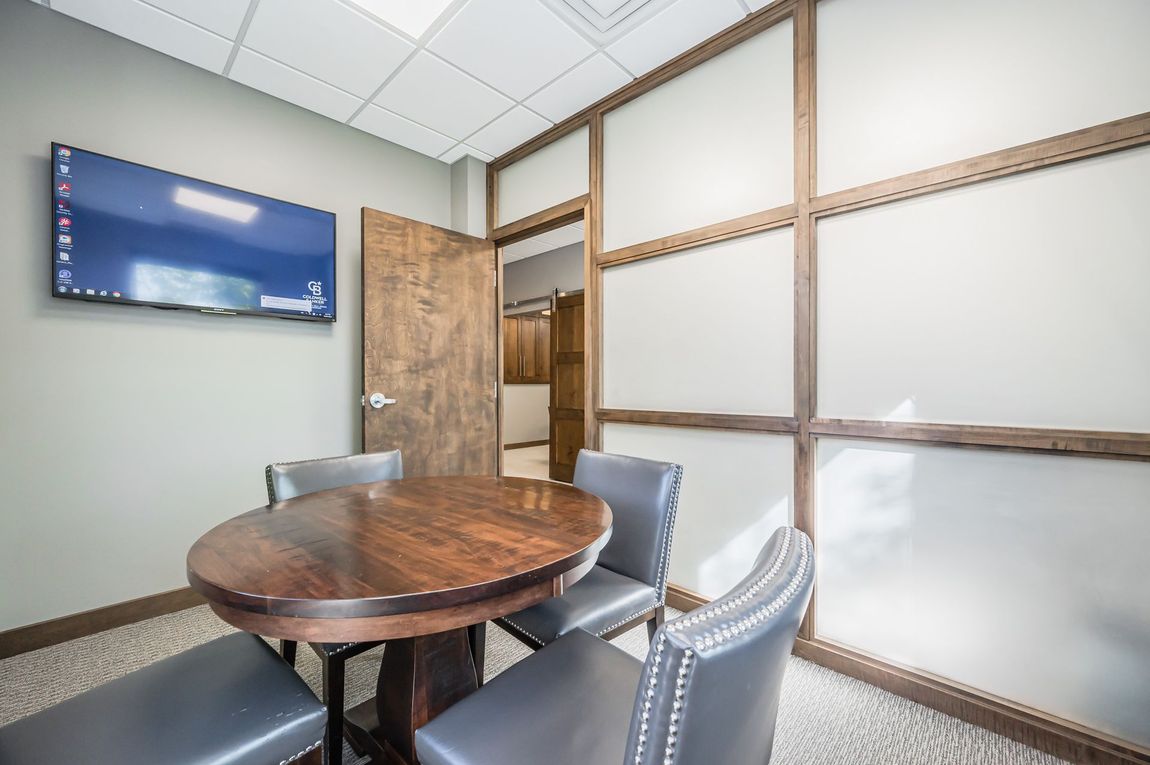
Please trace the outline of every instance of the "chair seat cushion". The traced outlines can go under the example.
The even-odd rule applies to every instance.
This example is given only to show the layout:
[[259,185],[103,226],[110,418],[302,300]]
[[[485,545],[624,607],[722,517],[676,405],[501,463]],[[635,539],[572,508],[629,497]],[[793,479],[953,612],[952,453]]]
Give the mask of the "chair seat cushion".
[[597,565],[563,594],[499,620],[500,626],[507,626],[539,645],[545,645],[576,628],[580,628],[594,635],[601,635],[640,614],[656,607],[658,601],[656,590],[650,586]]
[[318,744],[323,736],[327,713],[306,684],[261,638],[245,633],[235,632],[153,664],[0,728],[0,761],[8,765],[79,762],[89,765],[121,765],[125,763],[169,763],[183,765],[265,765],[290,761]]
[[416,749],[421,765],[486,765],[492,763],[566,765],[610,764],[623,762],[632,711],[643,663],[609,643],[577,629],[493,678],[475,693],[455,705],[416,732]]

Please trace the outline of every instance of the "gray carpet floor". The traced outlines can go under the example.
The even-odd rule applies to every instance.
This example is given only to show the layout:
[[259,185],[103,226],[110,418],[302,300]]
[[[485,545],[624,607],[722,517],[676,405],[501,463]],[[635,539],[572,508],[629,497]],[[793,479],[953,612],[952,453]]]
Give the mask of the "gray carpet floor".
[[[772,765],[857,765],[943,763],[950,765],[1059,765],[1059,759],[793,656],[784,679]],[[233,630],[203,606],[53,646],[0,661],[0,724],[10,722],[158,660]],[[348,707],[373,694],[382,647],[354,659],[347,665]],[[487,678],[530,655],[528,649],[496,627],[488,625]],[[318,694],[320,666],[315,654],[301,645],[297,668]],[[646,656],[646,629],[639,628],[613,642],[638,657]],[[361,763],[346,745],[344,763]]]

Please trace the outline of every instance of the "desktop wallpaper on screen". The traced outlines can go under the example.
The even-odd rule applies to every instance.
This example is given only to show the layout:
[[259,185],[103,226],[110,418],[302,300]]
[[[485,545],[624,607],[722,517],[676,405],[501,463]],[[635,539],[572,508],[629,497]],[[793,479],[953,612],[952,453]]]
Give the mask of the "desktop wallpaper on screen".
[[58,297],[247,313],[335,321],[334,214],[182,176],[60,144],[53,144],[53,293]]

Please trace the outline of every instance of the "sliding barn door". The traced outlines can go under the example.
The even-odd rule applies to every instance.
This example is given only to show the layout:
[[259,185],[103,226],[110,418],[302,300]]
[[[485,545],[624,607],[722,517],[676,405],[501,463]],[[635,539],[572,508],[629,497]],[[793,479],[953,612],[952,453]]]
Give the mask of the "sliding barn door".
[[575,465],[579,450],[584,447],[584,390],[584,293],[555,297],[550,325],[551,341],[551,399],[549,409],[550,430],[549,475],[553,480],[569,482],[573,480]]
[[364,382],[363,444],[365,452],[401,448],[406,476],[496,474],[498,446],[496,406],[497,356],[497,324],[494,245],[488,241],[364,207],[362,214],[363,362]]

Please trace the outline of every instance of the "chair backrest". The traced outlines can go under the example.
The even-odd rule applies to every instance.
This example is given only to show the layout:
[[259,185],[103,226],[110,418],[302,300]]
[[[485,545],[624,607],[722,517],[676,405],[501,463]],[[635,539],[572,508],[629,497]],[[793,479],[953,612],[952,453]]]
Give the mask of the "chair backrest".
[[403,478],[402,458],[399,450],[267,465],[265,472],[269,503],[290,499],[300,495],[338,487],[383,480]]
[[645,582],[656,589],[660,604],[664,601],[667,581],[667,568],[682,473],[681,465],[591,451],[584,449],[578,453],[573,482],[574,486],[599,496],[611,507],[613,514],[612,536],[598,557],[598,564],[617,573]]
[[720,762],[726,765],[763,765],[770,761],[781,682],[801,619],[809,601],[814,578],[814,556],[810,539],[799,530],[785,526],[774,533],[762,550],[751,573],[730,592],[715,602],[659,627],[648,655],[637,695],[624,762],[628,765],[670,765]]

